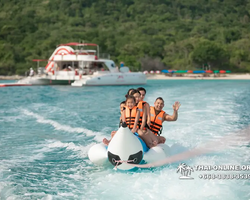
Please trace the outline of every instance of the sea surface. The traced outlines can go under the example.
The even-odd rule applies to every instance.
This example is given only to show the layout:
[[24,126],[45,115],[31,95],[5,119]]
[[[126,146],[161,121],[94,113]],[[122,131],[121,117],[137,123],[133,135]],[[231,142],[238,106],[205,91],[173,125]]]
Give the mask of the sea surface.
[[[43,200],[80,199],[114,199],[125,200],[129,199],[142,200],[152,199],[163,200],[180,200],[184,199],[201,200],[219,200],[223,199],[232,200],[250,199],[250,179],[215,179],[207,180],[199,178],[200,174],[216,173],[213,171],[195,171],[191,173],[192,180],[179,180],[181,174],[176,172],[179,162],[152,169],[139,169],[127,172],[116,170],[111,166],[96,166],[91,163],[87,154],[90,147],[101,142],[104,137],[110,137],[110,132],[117,129],[119,120],[119,105],[121,101],[126,100],[124,96],[129,88],[139,86],[109,86],[87,87],[55,86],[33,86],[31,87],[10,87],[0,88],[0,200],[10,200],[39,199]],[[180,101],[181,105],[177,122],[164,122],[163,136],[167,138],[166,142],[169,146],[178,143],[189,149],[197,147],[217,138],[236,133],[250,125],[250,81],[243,80],[149,80],[145,86],[147,92],[145,100],[152,106],[157,97],[163,97],[165,101],[164,111],[169,114],[173,113],[172,106],[175,101]],[[220,151],[194,157],[183,162],[192,167],[199,165],[235,165],[239,166],[250,165],[250,145],[238,144]],[[246,170],[239,173],[249,174],[250,170]],[[235,174],[234,170],[226,173]]]

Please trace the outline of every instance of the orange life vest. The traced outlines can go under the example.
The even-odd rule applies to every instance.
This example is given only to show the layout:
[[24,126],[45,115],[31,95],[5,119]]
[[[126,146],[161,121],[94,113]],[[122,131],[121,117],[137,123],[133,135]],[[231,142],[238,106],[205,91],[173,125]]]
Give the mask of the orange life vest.
[[125,118],[128,128],[131,129],[134,127],[135,120],[138,108],[136,107],[138,106],[135,106],[131,109],[130,110],[127,106],[123,107],[125,108]]
[[150,109],[151,122],[150,129],[155,135],[159,135],[159,131],[161,130],[162,126],[162,121],[165,113],[162,109],[158,115],[155,114],[155,108],[151,106]]
[[140,127],[142,123],[143,111],[144,106],[146,102],[144,101],[140,101],[137,106],[139,111],[140,111],[140,116],[138,124],[139,128]]

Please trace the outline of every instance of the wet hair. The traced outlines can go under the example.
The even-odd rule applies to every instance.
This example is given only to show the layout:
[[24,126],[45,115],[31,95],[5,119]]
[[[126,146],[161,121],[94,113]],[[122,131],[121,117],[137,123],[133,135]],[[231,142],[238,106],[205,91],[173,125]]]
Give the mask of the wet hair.
[[127,103],[127,100],[131,99],[135,100],[133,101],[136,102],[135,97],[131,95],[127,95],[125,103],[126,101]]
[[163,101],[164,104],[164,101],[162,97],[158,97],[158,99],[157,97],[155,101],[159,100]]
[[120,104],[125,104],[127,102],[123,101],[119,104],[122,105]]
[[140,88],[137,88],[137,90],[142,91],[144,91],[146,95],[146,89],[142,87],[138,87]]
[[137,93],[141,95],[142,94],[138,91],[140,90],[135,89],[131,91],[130,95],[133,95]]

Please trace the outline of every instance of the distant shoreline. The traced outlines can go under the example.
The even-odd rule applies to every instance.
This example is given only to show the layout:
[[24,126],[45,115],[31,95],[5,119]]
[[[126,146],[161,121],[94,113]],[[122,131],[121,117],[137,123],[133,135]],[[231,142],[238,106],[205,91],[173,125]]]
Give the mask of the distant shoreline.
[[147,74],[147,79],[150,80],[250,80],[250,74],[246,73],[248,74],[219,74],[215,76],[212,74],[208,76],[204,76],[201,74],[183,74],[182,76],[178,76],[174,74],[173,75],[173,76],[162,74]]
[[[166,74],[147,74],[147,80],[250,80],[250,74],[248,73],[244,74],[220,74],[216,76],[213,75],[215,74],[210,74],[208,77],[204,76],[201,74],[182,74],[182,76],[179,76],[175,74],[172,75],[174,76],[170,76],[170,74],[164,75]],[[19,80],[23,78],[25,78],[25,76],[14,75],[12,76],[1,76],[0,74],[0,80]]]
[[25,78],[25,76],[14,75],[12,76],[4,76],[0,75],[0,80],[19,80],[23,78]]

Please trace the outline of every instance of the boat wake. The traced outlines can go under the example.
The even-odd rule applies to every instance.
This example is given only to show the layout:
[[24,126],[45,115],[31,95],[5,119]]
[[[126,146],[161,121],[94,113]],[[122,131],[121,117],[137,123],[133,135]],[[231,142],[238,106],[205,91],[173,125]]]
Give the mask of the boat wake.
[[58,149],[65,148],[67,150],[69,150],[78,154],[78,157],[82,158],[86,158],[87,156],[88,149],[94,144],[92,143],[88,144],[87,146],[77,145],[72,142],[66,142],[66,143],[59,141],[53,140],[47,141],[47,144],[43,148],[36,151],[37,152],[49,152],[54,150],[52,149],[55,149],[60,148]]
[[65,131],[71,133],[83,133],[87,136],[94,136],[94,139],[97,141],[102,141],[102,140],[104,136],[103,134],[99,132],[95,132],[85,128],[79,127],[72,127],[68,125],[64,125],[59,123],[55,121],[50,119],[46,119],[42,116],[40,115],[25,109],[22,109],[22,112],[26,115],[36,118],[36,121],[39,123],[45,124],[49,124],[55,128],[55,130],[61,131]]
[[229,148],[238,147],[243,145],[247,145],[248,146],[250,142],[250,126],[245,129],[241,131],[236,134],[229,135],[222,137],[221,138],[207,143],[193,149],[180,153],[164,159],[160,161],[154,162],[148,164],[138,165],[132,165],[139,168],[148,168],[164,166],[164,165],[186,160],[190,158],[191,158],[203,155],[214,152],[219,152]]

